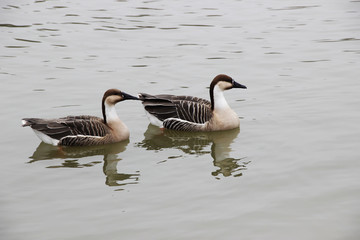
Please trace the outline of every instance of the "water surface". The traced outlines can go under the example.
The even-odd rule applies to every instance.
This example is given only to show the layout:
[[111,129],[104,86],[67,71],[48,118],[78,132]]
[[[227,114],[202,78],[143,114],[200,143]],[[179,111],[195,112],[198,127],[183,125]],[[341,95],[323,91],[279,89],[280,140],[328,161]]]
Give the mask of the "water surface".
[[[359,150],[360,134],[359,119],[360,7],[360,1],[251,1],[201,2],[187,1],[114,1],[15,1],[3,0],[0,4],[0,47],[1,115],[2,135],[1,140],[0,235],[2,239],[145,239],[235,239],[358,239],[360,218]],[[103,93],[109,88],[118,88],[130,94],[141,92],[192,95],[208,99],[208,87],[212,78],[220,73],[228,74],[249,89],[231,89],[225,93],[228,102],[241,118],[241,129],[215,133],[185,133],[162,131],[150,125],[139,102],[127,101],[117,105],[118,113],[132,132],[129,141],[102,147],[72,148],[58,148],[41,143],[29,128],[20,128],[20,120],[24,117],[39,117],[48,118],[79,114],[101,115],[100,103]]]

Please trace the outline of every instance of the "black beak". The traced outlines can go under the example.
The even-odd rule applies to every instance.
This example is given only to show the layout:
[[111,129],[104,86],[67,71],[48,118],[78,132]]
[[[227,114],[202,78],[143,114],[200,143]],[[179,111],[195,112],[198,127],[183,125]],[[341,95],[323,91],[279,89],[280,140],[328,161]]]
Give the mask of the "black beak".
[[244,85],[240,84],[237,82],[233,80],[233,88],[241,88],[246,89],[248,88]]
[[141,100],[139,98],[131,95],[124,92],[122,92],[123,100]]

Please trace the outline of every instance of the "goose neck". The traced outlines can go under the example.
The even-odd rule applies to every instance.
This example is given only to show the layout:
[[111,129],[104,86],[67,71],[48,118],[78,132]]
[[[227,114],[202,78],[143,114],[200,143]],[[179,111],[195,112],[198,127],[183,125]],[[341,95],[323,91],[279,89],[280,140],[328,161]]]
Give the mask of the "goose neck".
[[212,94],[209,95],[212,95],[211,100],[212,110],[219,110],[228,109],[229,107],[229,106],[224,96],[223,92],[222,88],[221,90],[218,86],[215,86],[213,89]]
[[118,121],[120,120],[117,114],[116,109],[114,104],[109,104],[105,101],[103,104],[103,114],[104,122],[107,124],[111,122]]

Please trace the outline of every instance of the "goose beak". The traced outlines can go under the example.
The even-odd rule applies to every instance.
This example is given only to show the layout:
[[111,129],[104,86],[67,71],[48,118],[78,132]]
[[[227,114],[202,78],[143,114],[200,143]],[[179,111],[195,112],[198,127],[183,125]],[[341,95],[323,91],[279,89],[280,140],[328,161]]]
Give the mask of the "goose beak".
[[248,88],[244,85],[237,83],[239,82],[233,81],[233,88],[241,88],[246,89]]
[[141,100],[139,98],[131,95],[124,92],[122,92],[123,100]]

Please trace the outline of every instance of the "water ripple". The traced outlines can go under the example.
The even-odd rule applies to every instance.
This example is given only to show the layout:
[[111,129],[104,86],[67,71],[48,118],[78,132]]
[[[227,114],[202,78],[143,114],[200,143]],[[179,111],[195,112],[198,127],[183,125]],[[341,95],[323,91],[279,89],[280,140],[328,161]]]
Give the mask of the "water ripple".
[[105,20],[103,19],[109,20],[114,18],[112,17],[104,17],[98,16],[100,17],[91,17],[95,19],[100,19]]
[[180,29],[177,27],[162,27],[157,29],[164,30],[171,30]]
[[180,24],[180,26],[191,27],[214,27],[214,25],[202,24]]
[[30,46],[19,46],[15,45],[11,45],[9,46],[3,46],[6,48],[27,48]]
[[177,44],[177,46],[206,46],[206,44],[202,44],[190,43],[179,43],[181,44]]
[[95,28],[94,30],[110,31],[115,32],[117,31],[115,30],[138,30],[141,28],[133,27],[121,27],[105,26],[101,26],[104,28]]
[[348,52],[353,53],[360,54],[360,50],[344,50],[344,52]]
[[130,67],[138,67],[136,68],[141,67],[147,67],[149,65],[133,65]]
[[318,42],[337,42],[352,41],[358,41],[360,40],[359,38],[355,38],[352,37],[348,38],[344,38],[335,40],[327,39],[315,40]]
[[164,10],[160,8],[156,8],[144,7],[138,7],[135,9],[148,10]]
[[15,28],[20,28],[31,27],[31,25],[21,25],[7,24],[0,24],[0,27],[4,27]]
[[70,67],[63,67],[59,66],[55,68],[67,70],[72,70],[76,68]]
[[48,9],[58,9],[69,8],[66,6],[54,6],[51,8]]
[[89,25],[89,23],[79,22],[65,22],[61,24],[68,24],[81,25]]
[[73,104],[70,104],[66,105],[55,106],[52,108],[61,108],[76,107],[80,106],[82,105]]
[[311,5],[309,6],[292,6],[281,8],[268,8],[268,9],[273,11],[288,10],[296,10],[309,8],[320,7],[319,5]]
[[36,30],[41,31],[61,31],[58,29],[44,28],[39,28]]
[[138,25],[135,27],[140,28],[155,28],[155,26],[146,26]]
[[138,18],[152,16],[148,14],[140,14],[138,15],[126,15],[126,17],[134,17]]
[[15,38],[14,39],[18,41],[23,41],[33,43],[41,43],[41,41],[31,40],[27,39]]
[[331,60],[325,59],[321,59],[317,60],[305,60],[300,62],[307,63],[322,62],[330,61]]
[[20,7],[19,6],[11,5],[7,5],[7,7],[20,9]]
[[56,44],[52,44],[52,46],[57,47],[68,47],[66,45]]
[[267,53],[263,53],[266,54],[284,54],[280,52],[265,52]]

